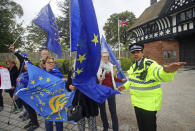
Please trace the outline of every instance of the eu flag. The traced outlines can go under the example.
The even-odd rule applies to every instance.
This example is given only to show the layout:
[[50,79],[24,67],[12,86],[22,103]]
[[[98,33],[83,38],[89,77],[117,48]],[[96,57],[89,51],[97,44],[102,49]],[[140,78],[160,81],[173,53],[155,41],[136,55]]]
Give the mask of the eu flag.
[[[109,52],[110,60],[111,63],[113,64],[115,77],[123,79],[126,79],[125,73],[124,75],[122,68],[121,70],[121,67],[116,58],[110,47],[106,41],[104,37],[105,36],[102,36],[101,41],[101,46],[102,50],[105,50]],[[116,86],[118,87],[120,85],[125,84],[123,83],[116,82]]]
[[59,58],[61,58],[61,48],[59,36],[58,29],[54,15],[50,6],[50,4],[47,4],[40,12],[37,18],[33,20],[33,22],[48,33],[48,37],[46,45],[47,48],[58,55]]
[[90,98],[99,103],[103,103],[109,96],[119,93],[119,92],[108,87],[97,84],[97,80],[96,76],[99,66],[101,58],[101,52],[100,39],[98,26],[94,9],[93,5],[92,0],[78,0],[79,9],[80,13],[80,18],[79,22],[80,30],[78,41],[77,52],[77,56],[75,70],[75,78],[73,81],[73,85],[77,87],[79,90]]
[[71,13],[71,18],[70,16],[71,20],[71,51],[74,52],[72,51],[77,51],[78,40],[80,31],[80,25],[79,27],[80,21],[80,13],[78,0],[71,0],[70,3],[71,7],[70,5],[71,11],[70,9]]
[[[72,105],[72,101],[74,96],[74,92],[68,92],[65,88],[65,82],[59,78],[55,76],[48,73],[42,69],[39,68],[28,63],[25,64],[27,64],[29,79],[27,88],[24,88],[17,91],[17,96],[18,96],[24,101],[28,104],[34,109],[42,116],[46,119],[50,121],[64,121],[64,122],[68,121],[67,118],[67,112],[68,106]],[[18,86],[21,84],[17,84]],[[21,87],[16,87],[19,88]]]

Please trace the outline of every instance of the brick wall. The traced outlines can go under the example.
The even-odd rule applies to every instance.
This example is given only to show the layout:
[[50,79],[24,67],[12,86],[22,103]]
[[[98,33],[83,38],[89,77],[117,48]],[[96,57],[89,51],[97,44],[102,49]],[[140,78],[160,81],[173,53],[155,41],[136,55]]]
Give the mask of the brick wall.
[[[160,64],[164,64],[176,61],[179,61],[179,44],[177,40],[170,40],[168,41],[157,41],[149,43],[147,43],[145,44],[144,53],[145,57],[152,59],[156,61]],[[170,58],[164,58],[163,53],[169,51],[172,53],[172,51],[176,51],[176,57],[173,57],[173,56]]]

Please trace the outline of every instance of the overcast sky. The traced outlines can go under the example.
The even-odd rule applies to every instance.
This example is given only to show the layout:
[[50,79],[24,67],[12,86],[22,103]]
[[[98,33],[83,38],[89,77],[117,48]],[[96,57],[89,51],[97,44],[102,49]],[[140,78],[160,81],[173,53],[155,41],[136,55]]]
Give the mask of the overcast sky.
[[[150,4],[150,0],[93,0],[93,2],[95,9],[99,27],[100,33],[101,34],[103,33],[103,29],[102,29],[105,23],[111,14],[115,13],[119,13],[123,12],[127,10],[132,12],[137,16],[135,17],[139,17],[146,7],[147,8]],[[22,6],[24,12],[24,16],[20,19],[23,20],[24,20],[24,22],[27,26],[32,20],[32,19],[36,17],[42,7],[46,5],[50,0],[13,0],[18,3]],[[57,6],[57,1],[62,1],[60,0],[51,0],[51,4],[50,4],[54,14],[56,16],[60,15],[60,12]]]

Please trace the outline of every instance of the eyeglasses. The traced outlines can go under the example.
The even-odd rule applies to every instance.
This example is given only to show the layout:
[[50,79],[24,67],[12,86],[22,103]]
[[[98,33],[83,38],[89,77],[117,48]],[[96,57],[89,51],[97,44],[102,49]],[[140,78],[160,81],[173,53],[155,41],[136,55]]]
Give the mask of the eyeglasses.
[[54,62],[45,62],[48,64],[54,64]]
[[101,56],[105,58],[108,57],[110,56],[108,56]]

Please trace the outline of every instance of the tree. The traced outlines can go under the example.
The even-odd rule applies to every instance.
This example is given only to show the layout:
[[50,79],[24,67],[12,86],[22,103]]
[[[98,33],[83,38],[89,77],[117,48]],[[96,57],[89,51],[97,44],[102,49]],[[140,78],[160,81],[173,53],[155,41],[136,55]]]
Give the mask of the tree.
[[[25,41],[25,45],[23,49],[28,51],[35,52],[40,51],[41,49],[46,47],[45,45],[47,41],[47,32],[46,32],[36,25],[35,24],[31,24],[31,25],[27,27],[27,35],[25,36],[26,40]],[[63,14],[62,15],[57,17],[56,20],[58,27],[59,34],[60,38],[62,51],[65,50],[67,50],[69,47],[69,37],[70,39],[69,30],[69,0],[66,0],[59,2],[58,5]]]
[[61,39],[62,50],[68,50],[70,47],[70,30],[69,30],[70,28],[69,19],[70,21],[69,16],[69,2],[70,4],[69,0],[65,0],[60,2],[59,1],[58,6],[63,15],[58,17],[57,16],[57,21],[59,32]]
[[30,24],[32,25],[27,26],[26,31],[27,29],[26,34],[27,35],[23,37],[25,37],[25,47],[24,45],[23,50],[24,50],[28,52],[37,52],[43,49],[44,48],[46,48],[46,45],[45,45],[47,41],[47,32],[46,32],[43,30],[38,26],[33,23]]
[[115,13],[110,16],[111,17],[107,19],[107,21],[104,26],[103,29],[105,32],[105,36],[107,41],[112,47],[116,48],[118,45],[118,20],[126,21],[124,20],[128,19],[129,21],[129,22],[127,26],[125,27],[120,27],[120,44],[121,42],[124,46],[126,50],[127,49],[129,44],[131,44],[130,37],[128,30],[133,23],[134,23],[136,19],[135,15],[131,12],[127,11],[120,13],[119,14]]
[[[22,25],[22,23],[16,23],[16,18],[18,17],[20,18],[23,14],[23,10],[21,6],[15,2],[11,0],[0,0],[0,34],[0,52],[8,52],[8,50],[9,44],[13,43],[15,39],[20,35],[23,30]],[[15,45],[17,47],[18,45],[22,43],[22,40],[21,37]]]

